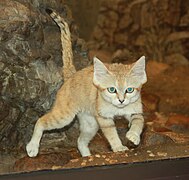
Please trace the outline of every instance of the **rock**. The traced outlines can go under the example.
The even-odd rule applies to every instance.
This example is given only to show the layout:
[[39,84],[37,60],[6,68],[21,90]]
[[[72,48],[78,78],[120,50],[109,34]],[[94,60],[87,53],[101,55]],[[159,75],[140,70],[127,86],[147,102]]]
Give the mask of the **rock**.
[[181,54],[177,53],[176,54],[172,54],[168,56],[165,57],[165,60],[168,64],[176,66],[181,65],[189,65],[189,60]]
[[117,22],[119,18],[118,14],[114,11],[111,11],[111,10],[106,13],[107,18],[111,20],[109,23],[111,23],[107,26],[110,27],[116,28],[116,26],[112,26],[112,24],[111,26],[112,22]]
[[[60,40],[60,32],[58,27],[46,13],[44,13],[44,7],[60,7],[57,9],[63,9],[61,16],[62,15],[68,19],[69,24],[72,20],[70,13],[68,9],[57,1],[49,2],[38,0],[34,1],[37,3],[31,4],[29,0],[21,0],[17,1],[11,0],[5,0],[0,2],[0,9],[2,13],[0,20],[0,33],[1,37],[0,39],[2,46],[0,46],[0,110],[1,114],[0,119],[0,148],[11,149],[14,147],[18,148],[28,142],[31,136],[35,122],[39,117],[50,109],[55,98],[56,93],[62,84],[63,80],[61,72],[62,70],[61,49]],[[71,29],[73,40],[74,63],[77,70],[81,69],[87,66],[91,63],[87,56],[87,47],[85,46],[85,42],[78,38],[78,33],[72,24]]]
[[181,26],[188,26],[189,22],[189,10],[187,10],[187,13],[181,18],[180,23]]
[[142,97],[143,107],[145,112],[153,112],[158,111],[158,107],[160,99],[157,95],[151,94],[144,92],[142,92]]
[[[168,119],[168,117],[158,113],[154,113],[156,114],[156,116],[151,122],[147,122],[146,125],[146,129],[144,132],[143,138],[144,145],[148,146],[152,145],[156,145],[160,144],[169,143],[185,144],[189,143],[188,126],[189,128],[189,118],[185,116],[181,115],[171,115]],[[183,124],[185,124],[187,128],[185,130],[182,128],[182,130],[177,127],[179,127],[178,124],[182,126],[183,128]],[[174,127],[176,126],[177,128]],[[180,119],[180,123],[179,121]]]
[[136,47],[137,46],[145,47],[146,45],[147,40],[145,35],[139,35],[136,40],[135,43]]
[[0,175],[2,176],[4,174],[8,174],[8,173],[10,174],[13,168],[13,166],[16,160],[17,156],[14,155],[16,154],[10,153],[1,152],[0,155]]
[[69,154],[65,153],[66,154],[60,153],[51,153],[47,154],[43,154],[39,155],[36,157],[32,158],[28,157],[24,157],[16,161],[14,167],[14,171],[19,172],[29,172],[39,170],[49,170],[53,169],[58,166],[63,166],[69,162],[70,161],[70,157]]
[[79,29],[78,29],[80,36],[86,40],[88,40],[90,37],[97,20],[100,7],[101,0],[97,0],[92,2],[92,6],[91,4],[91,0],[84,0],[80,1],[70,0],[69,1],[65,1],[67,5],[68,3],[70,8],[71,8],[73,17],[74,19],[77,23]]
[[166,135],[168,137],[170,137],[173,142],[180,144],[188,144],[189,142],[189,136],[181,133],[171,132],[162,132],[159,134]]
[[128,27],[132,22],[132,18],[131,18],[129,13],[125,13],[119,22],[118,27],[121,31],[122,30]]
[[102,7],[106,7],[108,9],[116,11],[118,7],[118,4],[123,1],[121,0],[108,0],[109,3],[108,4],[106,0],[103,0],[102,3]]
[[167,125],[165,126],[173,130],[178,131],[189,130],[189,117],[187,116],[186,116],[179,114],[172,114],[174,115],[170,115],[165,125]]
[[136,62],[137,58],[132,54],[134,53],[130,53],[132,52],[125,48],[123,49],[118,49],[113,53],[112,58],[112,63],[124,63],[122,64],[126,63],[129,64],[135,62]]
[[98,41],[104,39],[104,34],[101,29],[100,27],[96,27],[94,30],[93,35],[94,40]]
[[154,13],[151,13],[152,9],[152,7],[154,6],[150,5],[150,3],[145,3],[141,8],[141,20],[140,24],[142,28],[143,29],[148,28],[154,26],[155,22],[155,20],[154,22],[155,18]]
[[159,113],[155,112],[156,113],[151,113],[152,115],[146,124],[146,126],[143,133],[142,138],[142,144],[144,144],[144,146],[151,146],[164,144],[168,143],[172,143],[172,142],[171,138],[163,134],[160,133],[164,132],[168,132],[172,131],[164,126],[166,125],[164,125],[167,120],[167,117]]
[[111,62],[111,56],[112,56],[111,52],[104,50],[93,50],[89,51],[89,58],[92,59],[94,58],[92,57],[96,57],[95,56],[99,58],[101,61],[106,62]]
[[126,34],[116,33],[114,39],[115,43],[119,44],[121,47],[122,45],[126,46],[128,38]]
[[153,127],[153,131],[154,131],[158,133],[162,133],[171,132],[171,130],[163,126],[161,126],[158,124],[154,124]]
[[[102,28],[103,26],[104,28],[104,26],[106,22],[107,21],[105,21],[107,17],[103,14],[101,15],[99,15],[99,17],[98,26]],[[98,30],[101,31],[102,31],[102,29]],[[95,34],[96,34],[96,33],[95,32]]]
[[147,73],[148,76],[150,77],[154,77],[162,73],[169,68],[169,65],[165,64],[166,63],[162,63],[155,61],[148,61],[146,69]]
[[151,132],[145,132],[142,137],[142,144],[145,146],[152,146],[157,145],[155,146],[162,144],[172,143],[172,142],[171,138],[165,135],[159,133]]

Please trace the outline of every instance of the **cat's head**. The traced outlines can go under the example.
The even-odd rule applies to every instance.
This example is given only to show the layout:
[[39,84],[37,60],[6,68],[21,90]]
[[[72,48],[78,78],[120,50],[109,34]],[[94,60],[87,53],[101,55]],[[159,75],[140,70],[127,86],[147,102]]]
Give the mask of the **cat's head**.
[[143,55],[139,60],[134,63],[129,65],[117,64],[108,64],[106,65],[101,62],[98,58],[94,57],[94,71],[93,82],[95,86],[99,89],[100,93],[104,100],[112,104],[117,107],[122,108],[130,103],[132,103],[136,101],[140,96],[140,91],[143,84],[147,82],[147,78],[145,70],[145,58]]

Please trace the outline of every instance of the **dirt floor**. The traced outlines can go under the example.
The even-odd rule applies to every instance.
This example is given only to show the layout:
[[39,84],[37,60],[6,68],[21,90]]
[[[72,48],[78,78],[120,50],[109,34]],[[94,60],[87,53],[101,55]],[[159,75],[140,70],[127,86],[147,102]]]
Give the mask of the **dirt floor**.
[[91,143],[90,148],[93,154],[93,156],[81,158],[75,146],[66,148],[61,146],[61,140],[56,144],[50,143],[47,145],[43,143],[38,157],[34,158],[28,158],[24,150],[10,154],[0,153],[0,174],[4,174],[16,172],[23,172],[34,171],[44,169],[63,169],[78,168],[90,166],[96,166],[125,163],[143,162],[164,159],[168,159],[185,157],[189,157],[189,66],[172,66],[165,64],[150,61],[147,66],[148,77],[148,81],[143,90],[145,117],[146,122],[144,131],[142,135],[142,143],[137,147],[135,147],[124,138],[127,130],[127,122],[121,118],[116,120],[117,128],[120,136],[124,144],[126,144],[130,147],[130,151],[119,153],[112,153],[108,144],[100,131]]

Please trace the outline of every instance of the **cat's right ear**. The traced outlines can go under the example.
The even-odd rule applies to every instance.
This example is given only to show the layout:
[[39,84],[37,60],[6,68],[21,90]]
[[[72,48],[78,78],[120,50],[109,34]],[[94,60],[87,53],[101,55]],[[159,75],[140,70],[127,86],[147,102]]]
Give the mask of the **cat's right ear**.
[[93,83],[98,86],[101,84],[107,75],[111,74],[110,73],[104,64],[96,57],[94,57],[93,60],[94,68]]

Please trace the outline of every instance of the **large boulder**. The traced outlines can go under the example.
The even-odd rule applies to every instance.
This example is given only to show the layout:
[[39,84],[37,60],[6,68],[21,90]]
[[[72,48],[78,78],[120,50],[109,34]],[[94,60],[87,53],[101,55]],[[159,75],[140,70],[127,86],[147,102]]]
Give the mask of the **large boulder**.
[[67,18],[70,25],[73,36],[74,62],[76,69],[81,69],[90,64],[87,53],[85,42],[78,38],[77,28],[73,23],[71,13],[68,7],[64,5],[64,0],[51,2],[40,0],[31,1],[29,0],[4,0],[0,2],[0,9],[1,13],[0,20],[0,98],[0,148],[8,150],[14,147],[22,147],[29,139],[32,133],[34,124],[38,118],[51,108],[53,102],[57,91],[63,83],[63,80],[61,72],[62,66],[61,54],[60,33],[59,28],[45,12],[45,7],[50,7],[61,13],[61,15]]

